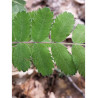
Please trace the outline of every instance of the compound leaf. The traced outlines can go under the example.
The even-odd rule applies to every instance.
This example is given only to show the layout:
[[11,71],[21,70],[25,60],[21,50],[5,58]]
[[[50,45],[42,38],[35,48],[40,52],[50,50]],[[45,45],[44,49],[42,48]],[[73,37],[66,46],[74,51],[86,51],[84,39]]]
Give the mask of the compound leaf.
[[52,74],[53,70],[52,72],[53,64],[52,59],[50,54],[48,48],[42,44],[35,44],[33,45],[32,56],[34,65],[37,67],[39,73],[40,73],[44,76]]
[[12,61],[14,66],[17,67],[17,68],[20,72],[21,70],[24,71],[28,70],[29,67],[30,69],[30,63],[31,65],[30,60],[31,52],[29,47],[27,47],[29,46],[23,43],[20,43],[18,44],[17,45],[14,49],[13,47],[13,52],[12,57],[13,55],[12,59],[14,59]]
[[[29,37],[30,31],[30,19],[29,14],[24,11],[23,12],[19,12],[15,18],[13,19],[12,28],[12,32],[17,42],[20,41],[20,42],[23,41],[27,41],[25,40]],[[12,39],[13,39],[13,38],[12,37]]]
[[49,8],[42,8],[44,9],[40,9],[34,13],[36,14],[34,16],[33,14],[32,27],[32,31],[31,36],[32,34],[32,40],[36,42],[41,42],[42,41],[49,36],[49,34],[53,20],[52,17],[53,19],[53,14],[50,10]]
[[21,12],[26,10],[25,6],[24,8],[25,2],[24,0],[12,0],[12,16],[13,20],[14,18],[18,12]]
[[72,37],[73,42],[76,43],[85,43],[85,26],[82,24],[78,24],[73,32]]
[[70,52],[67,51],[67,49],[64,45],[58,44],[52,44],[51,51],[52,49],[52,53],[55,63],[56,61],[56,65],[57,65],[60,70],[61,68],[61,72],[62,71],[67,75],[72,75],[76,73],[76,68],[74,64],[72,59],[72,55],[68,53]]
[[73,45],[72,48],[72,55],[74,63],[76,66],[79,72],[82,76],[85,76],[85,48],[81,46],[77,45]]
[[64,40],[65,40],[65,39],[71,32],[73,28],[74,24],[74,17],[71,13],[65,12],[64,13],[57,16],[55,20],[55,24],[54,22],[51,32],[51,37],[52,41],[56,42],[60,42]]

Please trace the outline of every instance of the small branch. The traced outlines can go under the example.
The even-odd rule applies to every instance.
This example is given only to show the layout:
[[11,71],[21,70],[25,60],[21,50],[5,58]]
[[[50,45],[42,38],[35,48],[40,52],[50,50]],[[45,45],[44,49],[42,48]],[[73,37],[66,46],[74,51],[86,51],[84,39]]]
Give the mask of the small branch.
[[68,79],[77,90],[82,94],[83,98],[85,98],[85,95],[81,89],[76,85],[72,79],[72,78],[67,76]]
[[81,45],[85,46],[85,44],[74,43],[70,43],[58,42],[12,42],[12,44],[23,43],[31,44],[32,43],[36,43],[49,44],[56,44],[57,43],[67,45]]
[[[83,92],[76,84],[72,79],[71,77],[63,75],[66,77],[67,77],[67,78],[69,81],[74,87],[75,88],[79,91],[78,92],[82,94],[83,98],[85,98],[85,94]],[[54,69],[54,70],[60,73],[62,72],[58,69],[56,68],[55,68]]]

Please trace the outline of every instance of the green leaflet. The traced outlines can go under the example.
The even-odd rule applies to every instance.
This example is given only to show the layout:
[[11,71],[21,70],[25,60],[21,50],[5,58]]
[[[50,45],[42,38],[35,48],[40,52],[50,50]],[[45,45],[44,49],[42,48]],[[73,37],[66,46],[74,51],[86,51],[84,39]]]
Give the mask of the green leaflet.
[[28,69],[29,67],[30,69],[31,62],[30,64],[30,59],[31,53],[30,49],[27,44],[22,43],[18,43],[20,44],[17,44],[17,46],[13,48],[13,52],[12,57],[13,55],[12,60],[13,64],[16,68],[17,66],[17,68],[20,72],[22,70],[23,71],[27,71]]
[[25,2],[24,0],[12,0],[12,19],[14,19],[14,18],[18,12],[21,12],[26,10],[25,6],[24,8]]
[[76,43],[85,43],[85,26],[82,24],[78,24],[73,32],[72,37],[73,42]]
[[37,11],[33,11],[28,13],[30,17],[31,21],[35,19],[34,18],[36,14]]
[[73,60],[75,64],[76,65],[79,72],[82,76],[85,76],[85,48],[81,46],[77,45],[73,45],[72,48],[72,54]]
[[53,25],[51,32],[51,37],[52,41],[56,42],[60,42],[66,39],[66,38],[71,32],[73,28],[74,24],[74,18],[72,14],[67,12],[63,12],[65,13],[58,15],[56,19],[55,18],[55,23]]
[[61,72],[62,71],[67,75],[72,75],[76,73],[76,68],[74,64],[72,59],[72,55],[68,53],[70,52],[67,51],[67,49],[64,45],[58,44],[52,44],[51,51],[52,49],[52,53],[55,63],[56,61],[56,65],[57,65],[60,70],[61,68]]
[[26,41],[26,40],[28,37],[30,33],[30,19],[29,14],[24,11],[23,12],[19,12],[15,18],[13,19],[12,24],[12,33],[13,33],[16,40],[17,42],[21,41],[19,42],[25,41]]
[[32,16],[35,16],[33,17],[32,26],[32,30],[31,37],[32,35],[32,40],[36,42],[41,42],[42,41],[49,36],[49,34],[53,20],[52,17],[53,19],[53,12],[51,12],[49,8],[42,8],[44,9],[40,9],[34,13],[36,14]]
[[46,39],[41,42],[51,42],[48,36]]
[[12,33],[12,42],[16,41],[15,40],[15,36],[13,32]]
[[40,72],[43,76],[47,76],[51,74],[52,74],[53,70],[52,72],[53,64],[52,59],[50,54],[48,48],[42,44],[35,44],[33,45],[32,56],[34,65],[37,67],[39,74]]
[[[41,42],[50,42],[52,41],[50,40],[48,36],[46,39]],[[46,44],[46,43],[44,44],[46,45],[44,46],[51,47],[51,44],[49,43]]]
[[15,62],[13,61],[14,53],[15,47],[12,47],[12,62]]

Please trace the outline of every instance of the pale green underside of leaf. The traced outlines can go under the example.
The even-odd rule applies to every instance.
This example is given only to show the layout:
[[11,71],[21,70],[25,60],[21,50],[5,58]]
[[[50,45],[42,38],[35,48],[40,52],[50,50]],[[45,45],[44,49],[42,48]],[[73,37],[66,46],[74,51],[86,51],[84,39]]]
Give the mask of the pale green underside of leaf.
[[40,9],[34,13],[36,14],[34,16],[33,14],[32,28],[32,32],[31,30],[32,34],[31,32],[32,37],[32,41],[33,40],[36,42],[41,42],[42,41],[49,36],[50,31],[53,20],[52,17],[53,19],[53,12],[51,12],[49,8],[42,8],[44,9]]
[[14,18],[18,12],[25,11],[26,11],[26,10],[25,6],[24,8],[25,2],[24,0],[12,0],[12,19],[14,19]]
[[85,26],[82,24],[78,24],[72,34],[72,39],[74,43],[85,43]]
[[85,48],[81,46],[77,45],[73,45],[72,48],[72,55],[74,63],[76,66],[79,72],[82,76],[85,76]]
[[50,54],[48,48],[42,44],[34,44],[33,47],[32,54],[33,62],[36,67],[37,68],[39,73],[40,73],[44,76],[48,76],[48,75],[52,74],[53,70],[52,72],[53,64],[52,59]]
[[70,52],[67,51],[67,49],[64,45],[58,44],[52,44],[51,51],[52,49],[52,53],[55,63],[56,61],[56,65],[57,65],[60,70],[61,68],[61,72],[62,71],[67,75],[72,75],[76,73],[76,68],[74,64],[72,59],[72,55],[68,53]]
[[66,39],[66,38],[71,32],[73,28],[74,24],[74,18],[72,14],[67,12],[64,12],[64,13],[57,16],[55,20],[55,24],[54,22],[51,32],[51,37],[52,41],[56,42],[60,42]]
[[28,69],[29,67],[30,69],[31,62],[30,64],[30,59],[31,53],[30,49],[27,44],[22,43],[18,43],[20,44],[17,44],[17,46],[13,48],[13,52],[12,57],[13,55],[12,60],[13,64],[16,68],[17,66],[17,68],[20,72],[22,70],[23,71],[27,71]]
[[[29,14],[24,11],[23,12],[19,12],[15,18],[13,19],[12,28],[12,33],[14,36],[16,41],[18,42],[21,41],[19,42],[23,41],[26,41],[29,36],[30,32],[30,19]],[[12,39],[13,39],[13,38],[12,37]]]

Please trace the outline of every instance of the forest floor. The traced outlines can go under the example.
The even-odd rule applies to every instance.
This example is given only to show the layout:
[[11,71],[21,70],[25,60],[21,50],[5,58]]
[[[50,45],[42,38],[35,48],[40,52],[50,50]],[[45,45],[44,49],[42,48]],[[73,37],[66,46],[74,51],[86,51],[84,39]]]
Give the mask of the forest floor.
[[[18,70],[16,68],[12,67],[13,70],[12,75],[12,98],[84,98],[85,94],[85,78],[81,76],[78,72],[73,76],[69,77],[64,75],[56,70],[54,70],[54,72],[51,76],[47,77],[43,77],[42,75],[37,72],[35,68],[31,68],[26,72],[18,72]],[[78,24],[85,24],[85,1],[83,0],[24,0],[26,1],[26,5],[27,11],[33,11],[39,9],[39,8],[48,7],[54,12],[54,18],[59,14],[65,11],[71,12],[74,15],[75,19],[75,26]],[[72,42],[72,34],[67,37],[67,39],[63,42],[67,43],[65,42],[69,43]],[[67,45],[68,50],[71,54],[71,45]]]

